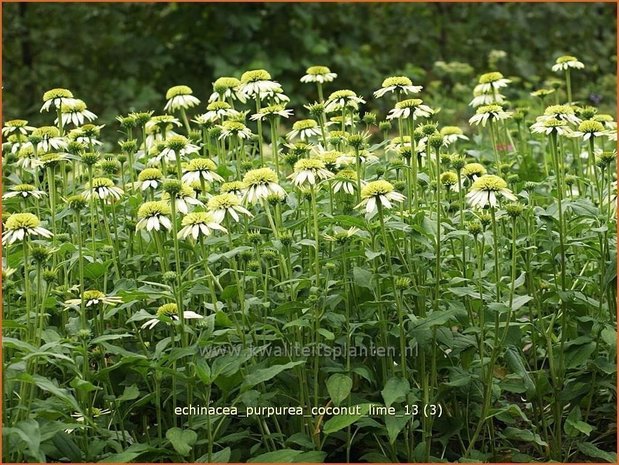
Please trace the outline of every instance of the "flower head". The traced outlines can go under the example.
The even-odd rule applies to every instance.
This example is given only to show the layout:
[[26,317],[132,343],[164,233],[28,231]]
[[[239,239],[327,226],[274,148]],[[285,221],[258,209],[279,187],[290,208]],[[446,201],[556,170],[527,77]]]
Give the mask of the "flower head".
[[219,100],[223,101],[229,98],[236,100],[238,99],[244,102],[244,98],[239,95],[236,91],[239,87],[241,83],[237,78],[231,77],[219,77],[213,84],[213,92],[209,98],[209,102],[211,102]]
[[209,200],[207,207],[217,222],[219,223],[223,222],[227,215],[231,216],[237,223],[240,220],[239,213],[250,217],[254,216],[241,205],[241,201],[239,197],[233,193],[227,192],[212,197]]
[[138,176],[138,183],[140,186],[141,190],[145,190],[149,188],[154,189],[158,187],[160,183],[163,178],[162,172],[157,168],[146,168],[140,172]]
[[314,159],[302,159],[296,162],[294,166],[294,172],[288,177],[296,187],[309,186],[313,186],[322,180],[328,179],[334,175],[331,172],[325,168],[325,164],[322,160],[313,158]]
[[164,191],[167,190],[162,197],[163,200],[169,200],[171,197],[174,198],[174,205],[177,211],[183,214],[187,214],[191,206],[203,206],[202,202],[196,198],[196,193],[189,185],[174,179],[166,181],[163,186]]
[[549,135],[555,133],[561,135],[569,135],[572,133],[569,127],[567,122],[553,117],[547,118],[542,118],[537,119],[535,123],[531,125],[531,132],[535,133],[539,133]]
[[247,172],[243,178],[243,182],[246,186],[247,190],[245,191],[244,198],[245,202],[254,203],[267,198],[271,194],[277,194],[281,196],[285,196],[285,191],[278,183],[278,176],[271,168],[259,168]]
[[178,85],[168,89],[166,96],[167,102],[164,108],[164,111],[169,111],[173,112],[182,109],[186,109],[197,106],[201,101],[192,95],[193,92],[191,88],[185,85]]
[[250,70],[242,74],[239,89],[239,94],[246,98],[254,98],[261,97],[266,92],[273,92],[277,89],[281,88],[279,83],[271,80],[271,75],[265,70],[260,69],[256,70]]
[[63,125],[74,124],[75,126],[79,126],[83,125],[85,121],[94,121],[97,117],[95,114],[88,110],[85,102],[79,99],[74,99],[73,101],[62,106],[61,113],[62,123]]
[[121,297],[115,296],[109,296],[100,291],[96,290],[85,290],[80,298],[74,299],[70,299],[65,301],[65,305],[70,306],[80,306],[82,301],[86,307],[90,307],[95,306],[102,304],[113,305],[124,302]]
[[224,139],[235,136],[241,139],[249,139],[252,134],[251,130],[244,124],[240,122],[234,121],[225,121],[219,126],[221,129],[221,133],[218,139]]
[[168,230],[172,229],[172,224],[169,218],[171,211],[169,204],[163,201],[151,201],[143,204],[139,207],[137,215],[139,220],[136,225],[137,230],[146,228],[148,232],[154,229],[158,231],[163,227]]
[[379,208],[390,209],[392,208],[392,202],[400,203],[405,200],[405,196],[395,191],[393,185],[387,181],[383,180],[376,180],[368,183],[361,191],[361,196],[362,200],[355,208],[365,208],[366,213],[366,217],[371,218],[378,212]]
[[494,104],[490,105],[487,105],[477,108],[475,115],[469,119],[469,123],[476,125],[480,124],[484,127],[488,121],[499,120],[504,120],[509,118],[512,116],[512,112],[508,112],[504,111],[501,105]]
[[35,129],[34,127],[28,125],[28,121],[19,119],[7,121],[6,120],[5,125],[2,129],[2,136],[7,137],[13,134],[17,134],[26,135]]
[[495,208],[497,204],[497,194],[501,195],[509,200],[514,201],[518,200],[507,187],[507,183],[500,177],[493,175],[484,175],[476,179],[466,197],[472,207],[484,208],[488,205]]
[[446,126],[440,129],[440,133],[443,137],[443,145],[448,146],[460,140],[469,140],[467,136],[463,134],[462,129],[456,126]]
[[[168,303],[160,306],[157,310],[154,318],[150,319],[141,326],[141,329],[153,329],[159,322],[168,320],[177,321],[179,320],[178,308],[176,303]],[[205,317],[192,311],[183,311],[183,317],[185,320],[194,319],[201,319]]]
[[329,68],[325,66],[313,66],[306,69],[306,74],[299,80],[304,83],[316,82],[321,84],[327,82],[331,82],[337,77],[336,73],[331,72]]
[[208,182],[222,182],[224,179],[216,172],[217,166],[212,160],[204,158],[196,158],[189,161],[189,163],[184,167],[182,180],[187,183],[191,183],[202,179]]
[[561,56],[556,59],[555,65],[552,66],[552,71],[556,72],[565,71],[569,69],[583,69],[585,65],[575,57],[571,56]]
[[[351,169],[343,169],[338,172],[333,179],[333,185],[332,183],[333,192],[337,193],[341,191],[349,195],[354,195],[357,188],[357,174],[355,170]],[[362,187],[366,183],[362,182]]]
[[61,109],[65,105],[72,103],[74,99],[72,92],[66,89],[60,88],[56,88],[45,92],[42,99],[44,103],[43,104],[40,111],[49,111],[52,106],[57,109]]
[[479,83],[477,87],[482,93],[489,93],[495,90],[500,88],[505,87],[511,82],[509,79],[505,79],[500,72],[489,72],[481,75],[479,79]]
[[232,181],[221,184],[220,189],[220,193],[234,193],[237,197],[242,198],[246,189],[246,185],[241,181]]
[[11,187],[8,192],[4,193],[2,197],[3,199],[7,199],[15,197],[26,198],[32,197],[38,199],[46,195],[46,193],[35,188],[37,187],[30,184],[18,184]]
[[365,103],[365,100],[357,96],[355,92],[351,90],[340,90],[332,93],[327,100],[325,110],[327,113],[340,110],[343,108],[349,108],[354,110],[358,110],[359,104]]
[[374,97],[379,98],[388,93],[394,93],[407,95],[409,93],[415,94],[420,92],[423,87],[421,86],[414,86],[412,82],[408,77],[402,76],[393,76],[385,79],[382,84],[381,89],[374,92]]
[[255,114],[250,117],[251,120],[261,120],[265,118],[273,118],[280,117],[289,118],[293,114],[293,110],[285,108],[285,105],[279,104],[274,104],[262,108]]
[[119,200],[123,193],[123,190],[115,186],[112,180],[104,177],[94,178],[88,184],[87,190],[84,192],[84,196],[88,201],[94,196],[101,200]]
[[295,122],[291,131],[286,135],[289,140],[299,137],[303,140],[307,140],[314,136],[318,136],[322,133],[316,121],[312,119],[303,119]]
[[573,137],[581,137],[585,140],[589,140],[591,138],[603,136],[607,134],[604,127],[602,123],[594,120],[587,120],[581,122],[578,127],[578,130],[573,132]]
[[201,236],[210,236],[214,230],[218,230],[222,232],[227,233],[226,229],[220,225],[220,222],[212,212],[192,212],[183,217],[182,224],[182,228],[178,233],[178,239],[186,239],[192,236],[195,241]]
[[479,176],[480,177],[486,174],[487,170],[482,164],[478,163],[468,163],[463,167],[462,172],[463,175],[475,181]]
[[399,118],[407,118],[411,117],[415,120],[420,117],[426,118],[432,115],[434,112],[429,106],[425,105],[421,99],[408,99],[396,103],[395,108],[390,111],[387,117],[388,120]]
[[14,213],[6,220],[5,227],[2,236],[2,244],[11,244],[17,241],[23,240],[26,236],[35,235],[39,235],[48,238],[52,237],[52,233],[48,230],[41,227],[39,218],[33,214],[29,213]]

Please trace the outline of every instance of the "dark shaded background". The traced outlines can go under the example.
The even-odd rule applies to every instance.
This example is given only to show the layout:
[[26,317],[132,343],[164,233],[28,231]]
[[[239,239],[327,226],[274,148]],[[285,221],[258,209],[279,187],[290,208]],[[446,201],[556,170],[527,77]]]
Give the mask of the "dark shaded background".
[[[368,98],[385,76],[400,73],[406,74],[432,94],[460,91],[466,107],[475,76],[489,70],[488,54],[493,49],[506,51],[508,56],[495,64],[504,74],[521,76],[524,80],[514,85],[529,91],[553,74],[549,68],[560,54],[574,54],[586,64],[586,70],[575,74],[576,97],[614,111],[616,80],[616,4],[451,4],[447,3],[295,4],[135,4],[64,4],[4,3],[3,8],[3,110],[5,119],[25,118],[38,125],[49,121],[49,115],[39,115],[42,92],[54,87],[66,87],[88,103],[90,109],[100,116],[100,123],[110,123],[115,115],[133,110],[162,110],[166,88],[178,84],[189,84],[204,102],[210,93],[212,80],[223,75],[238,75],[246,69],[265,67],[283,86],[296,105],[314,97],[315,88],[298,82],[307,65],[324,64],[339,74],[338,80],[327,88],[327,92],[349,87]],[[434,64],[437,60],[466,62],[474,68],[469,74],[450,74]]]

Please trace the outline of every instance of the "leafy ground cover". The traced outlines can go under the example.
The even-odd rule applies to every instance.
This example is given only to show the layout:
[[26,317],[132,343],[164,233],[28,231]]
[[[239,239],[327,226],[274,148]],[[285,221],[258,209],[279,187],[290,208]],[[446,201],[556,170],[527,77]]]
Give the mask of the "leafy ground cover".
[[[315,91],[315,101],[293,103],[265,69],[217,79],[204,103],[184,84],[168,89],[162,114],[146,111],[119,115],[115,127],[96,125],[96,115],[67,88],[45,92],[42,109],[51,125],[33,128],[24,120],[8,120],[3,127],[3,456],[6,461],[204,461],[369,461],[616,461],[616,118],[573,100],[572,77],[585,66],[575,57],[561,57],[548,69],[558,77],[516,106],[504,96],[514,81],[495,71],[483,74],[460,110],[469,112],[469,124],[438,125],[441,109],[424,100],[424,89],[404,76],[389,76],[373,96],[392,107],[387,114],[373,113],[353,90],[337,89],[337,74],[323,66],[310,67],[300,80]],[[117,147],[106,142],[106,133],[122,133]]]

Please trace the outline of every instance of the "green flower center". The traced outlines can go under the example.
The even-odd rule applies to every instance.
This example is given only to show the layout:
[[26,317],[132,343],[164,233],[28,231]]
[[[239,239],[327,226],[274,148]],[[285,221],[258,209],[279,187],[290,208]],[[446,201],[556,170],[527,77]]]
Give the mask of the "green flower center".
[[343,89],[345,90],[339,90],[334,92],[330,94],[329,99],[330,100],[334,100],[344,98],[356,97],[357,96],[355,92],[351,90]]
[[171,149],[177,151],[177,150],[181,150],[187,146],[188,142],[189,142],[187,138],[181,135],[170,136],[166,141],[166,146]]
[[182,222],[182,226],[190,226],[200,224],[206,224],[215,222],[215,221],[211,213],[205,212],[191,212],[184,216]]
[[274,183],[278,182],[278,178],[276,173],[272,169],[268,168],[261,168],[252,170],[246,173],[243,179],[244,183],[249,186],[253,186],[261,184],[265,184]]
[[170,208],[167,202],[161,201],[150,201],[142,204],[138,210],[138,219],[146,218],[154,216],[163,215],[169,215],[171,212]]
[[216,101],[211,103],[207,106],[207,110],[211,111],[226,110],[230,109],[232,107],[227,102],[221,101]]
[[397,109],[410,108],[416,108],[424,102],[420,99],[407,99],[397,103],[396,106]]
[[443,185],[447,185],[451,186],[456,184],[458,179],[456,173],[450,172],[443,172],[440,177],[440,181]]
[[6,222],[6,230],[17,230],[22,228],[29,229],[34,229],[40,225],[40,221],[38,217],[33,214],[29,213],[18,213],[10,215]]
[[179,85],[177,86],[171,87],[166,93],[166,99],[170,99],[176,96],[189,95],[191,95],[193,92],[191,88],[185,85]]
[[44,93],[43,98],[44,102],[58,98],[73,98],[72,92],[66,89],[62,88],[54,88]]
[[361,193],[361,198],[366,199],[378,196],[387,194],[393,191],[394,189],[393,185],[387,181],[383,180],[379,180],[368,183],[362,190]]
[[34,129],[31,136],[42,138],[53,138],[61,136],[57,127],[51,126],[45,126]]
[[600,132],[604,130],[604,126],[600,122],[593,120],[587,120],[580,123],[578,129],[581,132],[587,133],[591,133]]
[[576,61],[578,61],[576,57],[572,56],[561,56],[556,59],[556,64],[561,64]]
[[197,158],[191,160],[187,166],[188,171],[216,171],[216,165],[212,160],[204,158]]
[[252,70],[244,72],[241,77],[241,81],[243,84],[260,81],[271,80],[271,76],[266,70],[262,69]]
[[480,175],[486,172],[486,170],[484,166],[479,163],[469,163],[464,166],[463,170],[463,174],[466,176],[476,175]]
[[324,162],[318,159],[301,159],[295,163],[294,167],[294,171],[317,170],[324,169],[325,167]]
[[96,300],[100,300],[104,298],[105,298],[105,294],[103,292],[96,290],[88,290],[83,292],[82,299],[83,301]]
[[325,66],[314,66],[307,68],[306,73],[306,74],[311,75],[325,75],[331,72],[329,68]]
[[448,135],[462,135],[463,131],[458,127],[454,126],[444,126],[440,131],[441,134],[445,136]]
[[486,73],[480,76],[479,81],[480,85],[481,84],[491,83],[499,80],[503,78],[503,77],[502,73],[498,72],[489,72],[491,73]]
[[18,192],[30,192],[35,190],[35,186],[34,186],[30,184],[19,184],[14,186],[13,186],[12,190]]
[[11,120],[6,122],[5,125],[7,127],[18,128],[25,127],[28,123],[28,121],[19,119],[15,120]]
[[278,104],[274,104],[276,105],[271,105],[261,108],[259,111],[260,114],[272,114],[280,112],[284,110],[286,106]]
[[296,121],[293,125],[293,130],[302,130],[307,129],[316,128],[318,125],[316,121],[312,119],[304,119],[306,120],[302,120]]
[[208,203],[208,208],[211,210],[226,209],[234,207],[240,205],[240,201],[238,197],[234,194],[230,193],[225,193],[214,196],[210,199]]
[[87,106],[84,101],[78,99],[71,103],[62,107],[62,112],[65,113],[78,112],[82,112],[87,109]]
[[494,105],[487,105],[479,107],[476,112],[478,114],[490,113],[494,113],[499,112],[503,110],[501,106],[493,104]]
[[226,92],[224,91],[235,88],[241,84],[239,80],[233,77],[221,77],[216,80],[213,84],[214,91],[218,93]]
[[357,179],[357,175],[355,171],[351,169],[345,169],[343,170],[342,170],[337,173],[337,177],[341,180],[348,181],[356,181]]
[[554,105],[547,107],[544,112],[544,115],[550,116],[555,115],[571,115],[575,113],[573,108],[571,106],[567,105]]
[[223,193],[234,192],[243,190],[246,186],[242,181],[230,181],[232,182],[223,183],[220,187],[220,191]]
[[484,175],[479,178],[473,183],[472,188],[474,190],[492,191],[496,192],[501,190],[507,188],[507,183],[501,178],[495,175]]
[[178,314],[178,309],[176,304],[174,303],[170,303],[162,305],[157,309],[156,316],[159,317],[163,316],[170,317],[177,316]]
[[242,131],[247,128],[244,124],[236,121],[226,121],[222,123],[222,127],[228,131],[231,132],[238,132]]
[[95,178],[89,183],[89,187],[92,188],[109,187],[113,187],[114,185],[112,180],[108,178],[102,177],[98,177],[100,178]]
[[139,173],[138,180],[139,181],[141,182],[149,180],[160,180],[163,176],[161,171],[157,168],[146,168]]
[[410,86],[412,85],[412,81],[407,77],[403,76],[394,76],[386,78],[383,82],[382,85],[383,88],[397,86],[402,87],[406,86]]

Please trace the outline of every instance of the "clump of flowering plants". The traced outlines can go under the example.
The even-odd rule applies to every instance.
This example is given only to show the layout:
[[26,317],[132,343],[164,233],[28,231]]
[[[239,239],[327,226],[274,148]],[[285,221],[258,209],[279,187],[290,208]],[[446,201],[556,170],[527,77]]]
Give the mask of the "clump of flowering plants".
[[[493,69],[468,84],[471,96],[460,103],[469,120],[450,120],[423,87],[406,76],[387,76],[368,97],[337,85],[345,71],[312,65],[298,79],[316,91],[316,102],[291,102],[277,78],[262,68],[214,79],[211,93],[177,84],[162,95],[160,108],[119,115],[115,124],[100,125],[85,96],[57,88],[44,93],[41,111],[50,113],[48,126],[33,127],[23,118],[4,122],[3,177],[4,460],[13,461],[319,462],[550,461],[615,460],[616,374],[616,121],[578,102],[573,77],[587,64],[567,55],[548,68],[566,80],[552,91],[557,103],[539,108],[539,98],[552,93],[533,91],[528,110],[510,101],[520,81]],[[388,105],[386,113],[370,111],[377,98]]]

